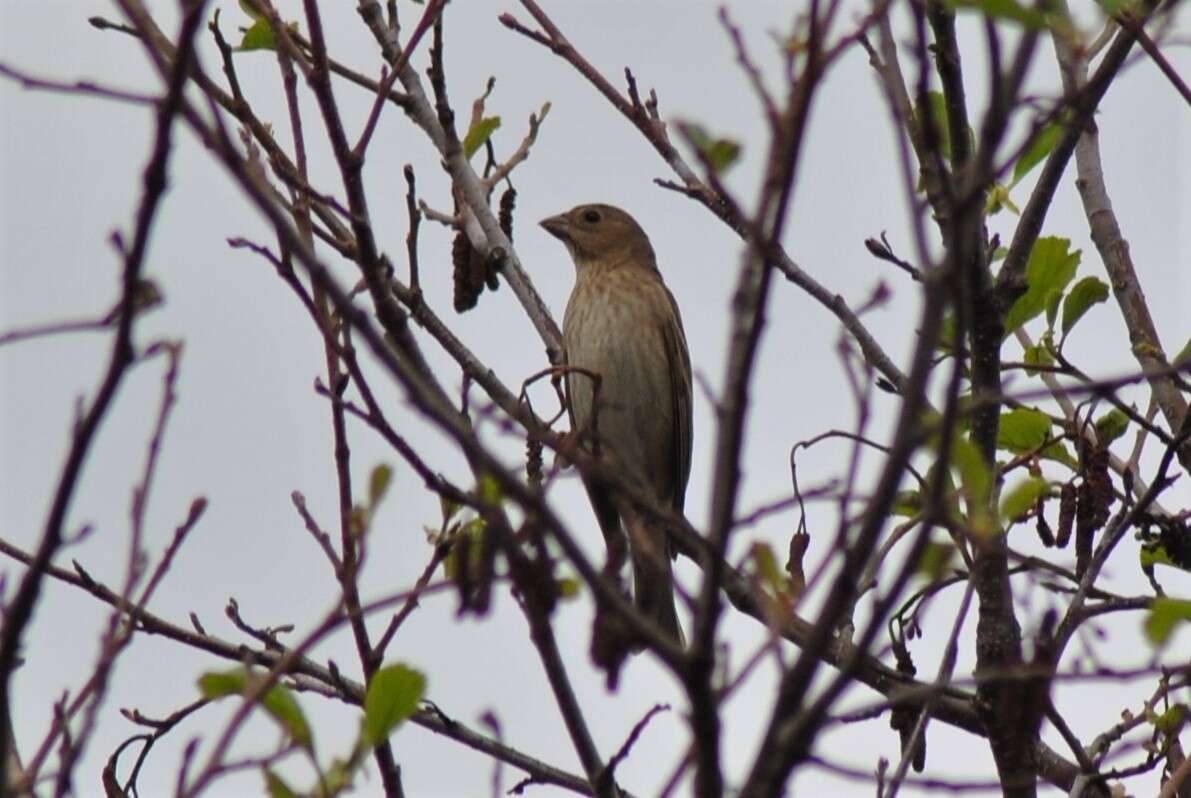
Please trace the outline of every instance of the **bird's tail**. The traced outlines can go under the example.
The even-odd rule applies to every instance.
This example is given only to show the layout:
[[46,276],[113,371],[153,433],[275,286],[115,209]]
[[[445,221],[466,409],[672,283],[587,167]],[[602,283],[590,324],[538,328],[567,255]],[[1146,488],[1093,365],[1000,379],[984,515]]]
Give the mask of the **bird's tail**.
[[665,539],[663,530],[649,529],[646,545],[630,531],[630,550],[632,554],[634,585],[634,603],[637,609],[681,647],[685,645],[684,636],[676,611],[672,565]]

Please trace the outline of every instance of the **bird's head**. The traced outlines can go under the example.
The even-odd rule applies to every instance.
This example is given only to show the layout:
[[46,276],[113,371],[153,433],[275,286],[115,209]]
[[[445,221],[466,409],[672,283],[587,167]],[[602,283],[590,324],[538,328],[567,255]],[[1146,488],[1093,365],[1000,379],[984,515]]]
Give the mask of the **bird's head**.
[[623,210],[607,204],[586,204],[540,221],[541,226],[565,244],[579,270],[592,266],[640,265],[656,269],[653,250],[645,233],[633,218]]

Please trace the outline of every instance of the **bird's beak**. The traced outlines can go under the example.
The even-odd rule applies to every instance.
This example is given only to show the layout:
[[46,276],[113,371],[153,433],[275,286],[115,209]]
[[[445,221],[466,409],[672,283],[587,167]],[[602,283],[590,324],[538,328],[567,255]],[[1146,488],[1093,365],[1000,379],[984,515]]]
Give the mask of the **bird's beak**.
[[570,233],[571,223],[565,214],[554,215],[539,222],[540,226],[552,235],[564,242],[570,241]]

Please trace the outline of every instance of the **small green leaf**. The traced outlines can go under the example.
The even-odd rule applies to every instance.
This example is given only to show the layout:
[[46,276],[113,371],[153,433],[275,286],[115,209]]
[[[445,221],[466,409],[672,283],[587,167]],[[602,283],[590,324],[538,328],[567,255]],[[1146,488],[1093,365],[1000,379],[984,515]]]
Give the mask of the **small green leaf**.
[[559,597],[565,600],[569,600],[577,598],[580,594],[581,588],[580,582],[576,578],[567,577],[558,579],[555,582],[556,589]]
[[374,747],[387,739],[396,726],[414,714],[426,688],[426,678],[422,673],[403,664],[395,664],[378,670],[370,680],[365,698],[364,739]]
[[927,544],[918,563],[918,573],[926,577],[929,581],[934,582],[938,581],[946,576],[948,567],[953,559],[956,551],[955,547],[951,542],[946,543],[931,541]]
[[941,321],[937,347],[941,352],[952,352],[957,349],[955,317],[953,313],[946,313]]
[[[289,735],[294,742],[308,748],[312,740],[310,728],[298,703],[289,689],[281,685],[275,684],[268,689],[260,700],[261,705],[282,727]],[[198,683],[202,696],[211,699],[216,699],[234,695],[243,695],[249,686],[249,675],[242,667],[223,672],[209,672],[200,676]]]
[[460,510],[463,506],[461,503],[453,501],[444,496],[440,496],[440,507],[444,526],[450,522]]
[[760,580],[777,595],[785,592],[788,584],[784,573],[779,567],[773,550],[766,542],[754,542],[750,552]]
[[892,514],[907,517],[912,517],[918,514],[922,509],[922,498],[920,492],[916,490],[904,490],[898,492],[895,498],[891,511]]
[[1143,543],[1139,551],[1139,562],[1141,567],[1144,572],[1148,573],[1152,572],[1154,566],[1158,564],[1170,566],[1174,566],[1175,564],[1168,551],[1162,544],[1155,542]]
[[1168,736],[1177,735],[1181,730],[1188,715],[1188,709],[1187,705],[1179,703],[1173,705],[1160,715],[1156,715],[1150,720],[1154,727],[1160,732]]
[[1027,290],[1013,304],[1006,315],[1004,329],[1006,336],[1043,312],[1051,301],[1058,302],[1051,298],[1052,293],[1063,289],[1073,278],[1080,262],[1081,254],[1080,250],[1070,251],[1070,240],[1057,237],[1044,237],[1037,240],[1031,252],[1025,271]]
[[1049,156],[1061,135],[1063,129],[1060,123],[1051,123],[1043,128],[1034,138],[1015,164],[1012,181],[1010,187],[1014,186],[1034,168]]
[[1058,317],[1058,313],[1063,295],[1062,290],[1054,290],[1046,297],[1046,303],[1047,335],[1053,331],[1054,325]]
[[491,117],[483,117],[473,122],[466,134],[462,143],[462,147],[465,157],[470,159],[501,125],[501,119],[498,115]]
[[369,486],[369,508],[374,510],[383,499],[387,493],[392,481],[393,471],[392,467],[383,463],[374,467],[370,475]]
[[1191,340],[1190,338],[1186,344],[1172,360],[1173,365],[1180,368],[1184,366],[1191,365]]
[[245,689],[247,678],[243,668],[238,668],[233,670],[221,672],[208,672],[201,675],[198,680],[198,685],[202,696],[209,699],[216,699],[232,695],[242,695]]
[[1028,511],[1038,499],[1048,491],[1049,483],[1041,477],[1030,477],[1003,496],[1000,505],[1000,515],[1003,522],[1010,522],[1018,518]]
[[298,798],[297,794],[277,773],[270,769],[264,767],[262,774],[264,778],[266,791],[270,798]]
[[986,204],[985,209],[986,215],[994,215],[1005,208],[1015,215],[1020,215],[1020,209],[1012,202],[1009,192],[1009,187],[999,183],[995,183],[989,190],[986,199]]
[[456,524],[457,529],[452,537],[452,545],[443,561],[444,575],[451,580],[459,579],[461,570],[461,558],[466,557],[465,562],[469,573],[476,574],[482,563],[482,553],[481,549],[486,525],[482,518],[474,517],[462,525]]
[[1078,470],[1079,466],[1078,460],[1074,457],[1066,445],[1060,441],[1056,441],[1043,449],[1039,454],[1041,458],[1060,463],[1067,466],[1073,470]]
[[950,160],[951,152],[950,130],[945,97],[940,91],[929,91],[928,96],[928,105],[924,106],[921,101],[916,109],[916,119],[920,128],[924,130],[929,126],[933,128],[939,142],[939,151],[944,159]]
[[[1053,366],[1055,362],[1053,357],[1045,346],[1041,344],[1036,344],[1025,349],[1023,353],[1023,362],[1028,365],[1043,366]],[[1038,374],[1041,369],[1031,369],[1027,368],[1026,372],[1031,376]]]
[[1001,19],[1018,23],[1030,29],[1039,29],[1046,26],[1046,18],[1044,14],[1034,9],[1025,6],[1013,0],[951,0],[952,6],[957,9],[969,9],[981,12],[986,16],[993,19]]
[[1124,435],[1127,430],[1130,420],[1127,414],[1118,408],[1114,408],[1096,420],[1095,425],[1098,439],[1102,445],[1107,445]]
[[1125,11],[1130,4],[1131,0],[1096,0],[1097,4],[1106,16],[1113,17]]
[[711,134],[701,125],[687,122],[680,122],[680,129],[706,161],[712,172],[719,174],[734,164],[739,157],[741,149],[739,143],[731,139],[718,137]]
[[1191,600],[1176,599],[1168,597],[1158,597],[1150,604],[1149,613],[1144,622],[1144,630],[1148,638],[1157,645],[1164,645],[1169,639],[1177,626],[1182,622],[1191,621]]
[[487,505],[499,505],[502,499],[502,491],[500,483],[494,476],[486,472],[481,475],[479,483],[479,497],[482,502]]
[[1029,408],[1018,408],[1001,414],[997,443],[998,448],[1005,449],[1015,454],[1021,454],[1038,449],[1047,439],[1051,424],[1049,417],[1041,411]]
[[960,475],[960,482],[968,497],[969,514],[975,516],[981,513],[987,507],[991,486],[991,475],[980,451],[967,437],[955,439],[952,449],[952,463]]
[[243,36],[237,49],[241,51],[268,50],[277,50],[275,34],[266,18],[257,18],[250,27],[243,29]]
[[312,741],[311,731],[309,725],[299,704],[291,691],[284,686],[274,684],[265,694],[261,701],[267,712],[274,717],[288,734],[294,742],[303,747],[309,747]]
[[995,248],[990,257],[990,262],[997,262],[1002,260],[1008,255],[1008,248],[1002,246]]
[[[335,758],[326,772],[324,779],[326,786],[327,795],[335,796],[348,790],[352,784],[354,771],[359,766],[357,761],[346,761],[340,758]],[[317,794],[321,797],[322,793]]]
[[1063,315],[1061,328],[1064,335],[1068,333],[1085,313],[1094,305],[1106,301],[1109,294],[1109,289],[1108,285],[1095,276],[1088,276],[1076,282],[1069,291],[1063,303]]
[[264,19],[264,16],[255,9],[250,3],[245,0],[239,0],[239,5],[243,12],[253,19],[255,20]]

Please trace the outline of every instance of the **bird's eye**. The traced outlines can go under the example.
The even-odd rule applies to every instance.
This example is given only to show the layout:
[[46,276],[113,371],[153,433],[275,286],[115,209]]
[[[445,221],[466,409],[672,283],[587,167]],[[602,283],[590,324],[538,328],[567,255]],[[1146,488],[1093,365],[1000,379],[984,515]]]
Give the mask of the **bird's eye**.
[[588,210],[583,213],[583,219],[589,223],[598,223],[602,218],[600,213],[595,210]]

